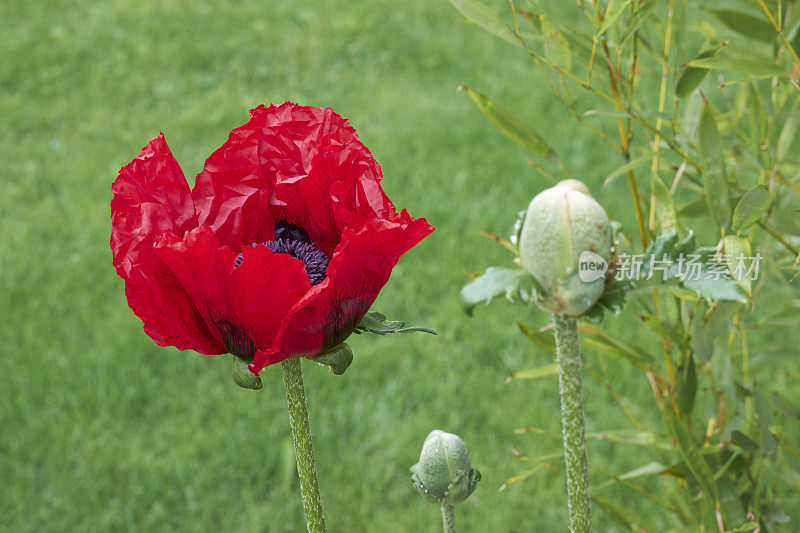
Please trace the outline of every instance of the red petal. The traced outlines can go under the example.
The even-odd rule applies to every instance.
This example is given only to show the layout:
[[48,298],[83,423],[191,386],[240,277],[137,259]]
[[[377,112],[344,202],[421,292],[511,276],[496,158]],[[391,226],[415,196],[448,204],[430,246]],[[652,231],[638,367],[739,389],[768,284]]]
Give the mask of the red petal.
[[228,280],[234,268],[234,263],[237,256],[229,247],[223,246],[210,228],[204,226],[194,229],[181,238],[172,233],[165,233],[157,241],[154,248],[156,254],[170,270],[188,295],[197,313],[202,319],[207,330],[221,343],[222,338],[216,325],[224,320],[230,320],[231,314],[228,295]]
[[154,254],[152,248],[154,237],[166,231],[181,233],[197,225],[193,202],[184,175],[171,153],[161,133],[149,142],[137,158],[121,170],[112,187],[113,197],[111,202],[112,222],[111,245],[114,265],[119,275],[124,279],[129,306],[144,323],[145,332],[159,345],[190,349],[205,353],[220,353],[221,347],[205,328],[203,322],[199,320],[187,295],[177,281]]
[[425,219],[414,219],[404,210],[391,221],[373,220],[357,230],[346,229],[329,265],[325,281],[315,287],[293,308],[284,322],[271,350],[254,359],[254,367],[258,372],[266,365],[290,357],[317,355],[342,341],[350,334],[374,301],[401,256],[434,230]]
[[264,246],[242,248],[243,262],[233,270],[229,282],[229,295],[232,313],[241,325],[249,332],[257,347],[266,348],[271,346],[284,318],[292,307],[312,288],[305,270],[305,263],[287,254],[274,253]]
[[306,107],[287,102],[278,106],[260,106],[251,111],[251,121],[232,131],[227,142],[208,159],[203,171],[198,175],[193,195],[198,211],[200,224],[211,226],[223,242],[235,248],[243,244],[268,240],[273,237],[274,221],[286,220],[307,230],[311,239],[330,255],[338,242],[343,228],[334,212],[334,204],[367,218],[393,218],[396,214],[393,206],[380,188],[381,169],[347,121],[328,108]]

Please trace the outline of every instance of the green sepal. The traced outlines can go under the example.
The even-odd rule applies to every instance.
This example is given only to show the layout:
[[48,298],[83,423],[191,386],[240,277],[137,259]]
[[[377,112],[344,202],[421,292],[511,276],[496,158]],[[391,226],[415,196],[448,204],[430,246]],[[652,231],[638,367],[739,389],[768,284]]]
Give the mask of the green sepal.
[[387,320],[385,316],[378,312],[371,311],[365,315],[356,327],[354,333],[360,334],[364,332],[367,332],[379,335],[385,335],[391,333],[398,333],[396,334],[415,332],[422,332],[434,335],[438,335],[437,331],[433,329],[420,326],[411,326],[405,327],[404,321],[397,321]]
[[241,387],[246,389],[257,390],[261,389],[263,385],[259,377],[251,372],[248,368],[249,362],[235,355],[232,356],[233,362],[232,373],[232,377],[235,383]]
[[348,345],[344,343],[340,344],[320,355],[307,358],[322,366],[327,366],[334,375],[342,375],[347,369],[353,361],[353,354]]
[[463,287],[461,291],[461,297],[462,307],[468,316],[472,316],[473,309],[481,303],[490,303],[493,299],[502,296],[512,302],[516,300],[528,305],[541,290],[540,286],[530,274],[520,268],[488,267],[485,272]]

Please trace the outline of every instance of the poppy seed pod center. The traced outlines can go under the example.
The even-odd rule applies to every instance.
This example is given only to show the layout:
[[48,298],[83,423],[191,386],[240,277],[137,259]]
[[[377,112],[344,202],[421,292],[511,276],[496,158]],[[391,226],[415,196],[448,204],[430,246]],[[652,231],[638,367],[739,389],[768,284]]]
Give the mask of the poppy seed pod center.
[[[307,232],[302,228],[292,224],[280,223],[275,227],[275,240],[267,241],[263,243],[252,243],[251,246],[263,245],[275,253],[285,253],[302,261],[305,265],[306,273],[312,285],[316,285],[322,282],[326,277],[327,267],[330,259],[311,242]],[[243,262],[243,254],[239,253],[233,265],[237,267]]]

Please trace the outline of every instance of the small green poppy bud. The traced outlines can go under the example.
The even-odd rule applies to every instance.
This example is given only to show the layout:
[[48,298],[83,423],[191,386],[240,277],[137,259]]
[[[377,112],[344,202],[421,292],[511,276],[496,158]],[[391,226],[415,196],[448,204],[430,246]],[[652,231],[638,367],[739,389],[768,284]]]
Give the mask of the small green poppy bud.
[[474,491],[481,476],[479,472],[471,466],[466,447],[464,441],[457,435],[434,429],[428,436],[424,442],[419,462],[411,467],[412,480],[417,491],[427,500],[432,503],[451,504],[462,502]]
[[529,204],[520,236],[519,248],[523,268],[533,276],[543,290],[537,297],[537,303],[546,310],[560,315],[579,316],[586,312],[602,295],[609,261],[611,257],[612,233],[609,219],[603,208],[591,195],[587,187],[579,181],[570,179],[562,181],[553,187],[541,192]]

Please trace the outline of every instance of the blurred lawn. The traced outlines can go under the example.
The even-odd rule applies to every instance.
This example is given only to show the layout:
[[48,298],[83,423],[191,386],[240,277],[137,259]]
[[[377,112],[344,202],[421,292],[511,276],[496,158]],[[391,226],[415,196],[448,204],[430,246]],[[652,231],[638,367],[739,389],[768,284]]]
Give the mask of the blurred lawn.
[[[480,229],[505,235],[519,210],[548,183],[525,164],[525,154],[495,131],[456,87],[469,84],[519,109],[567,159],[570,170],[590,183],[615,219],[631,224],[627,189],[622,180],[601,190],[601,178],[620,164],[560,110],[525,56],[463,21],[446,0],[348,2],[343,1],[138,2],[28,1],[5,0],[0,6],[0,364],[0,531],[186,530],[191,531],[301,531],[304,527],[291,456],[288,425],[279,368],[268,368],[260,394],[236,388],[229,377],[230,360],[156,348],[128,307],[109,255],[109,188],[118,171],[161,129],[190,181],[210,154],[258,103],[290,101],[331,107],[351,121],[384,168],[384,188],[396,204],[436,225],[437,232],[402,259],[374,308],[390,316],[435,327],[442,335],[352,339],[356,360],[343,378],[304,364],[324,504],[331,531],[436,531],[440,511],[417,496],[407,475],[428,432],[437,427],[462,435],[484,479],[473,497],[457,510],[463,531],[562,531],[566,516],[563,480],[547,470],[500,493],[502,482],[527,467],[513,458],[512,448],[531,456],[559,450],[559,439],[513,434],[513,428],[535,426],[559,432],[556,379],[504,384],[509,373],[548,361],[516,332],[516,319],[545,323],[545,315],[499,303],[468,320],[458,306],[464,272],[510,261],[505,251],[477,235]],[[615,361],[607,361],[622,398],[654,429],[660,429],[646,380]],[[587,377],[588,431],[630,426],[602,388]],[[589,457],[618,474],[651,460],[641,449],[590,442]],[[631,493],[608,491],[606,495],[641,506]],[[624,331],[629,324],[618,319],[611,327]],[[609,527],[598,510],[600,530]],[[633,340],[646,338],[637,326]]]

